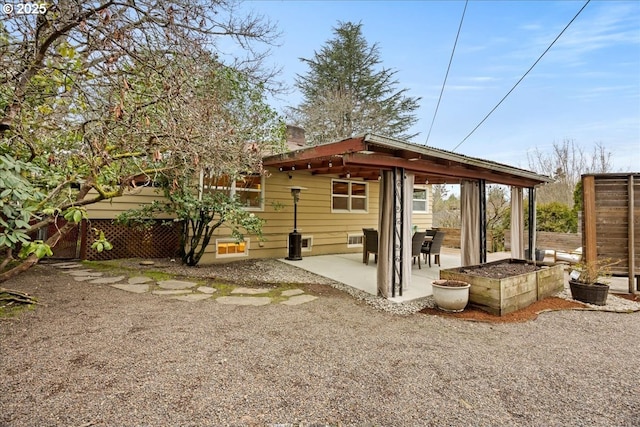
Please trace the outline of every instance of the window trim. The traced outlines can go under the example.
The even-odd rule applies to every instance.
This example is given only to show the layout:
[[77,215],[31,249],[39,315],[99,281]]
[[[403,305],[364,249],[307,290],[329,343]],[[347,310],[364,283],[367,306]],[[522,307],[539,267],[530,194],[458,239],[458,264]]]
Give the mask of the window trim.
[[[366,214],[368,213],[369,199],[369,186],[367,182],[355,180],[332,178],[330,185],[330,205],[332,213],[343,213]],[[348,183],[348,195],[334,194],[333,189],[335,181],[336,182]],[[333,200],[335,196],[347,199],[347,209],[338,209],[334,208]],[[352,196],[352,184],[357,184],[364,185],[365,189],[365,196]],[[352,198],[360,199],[364,199],[365,203],[365,209],[352,209]]]
[[[301,246],[301,252],[312,252],[313,244],[313,235],[302,235],[301,238],[301,243],[305,240],[309,240],[309,244],[307,247]],[[287,237],[286,242],[286,249],[288,255],[289,251],[289,240]]]
[[[246,174],[242,176],[260,176],[260,206],[258,207],[243,206],[242,209],[247,211],[262,212],[264,211],[265,189],[265,176],[257,174]],[[231,197],[235,197],[237,193],[242,191],[249,192],[253,192],[257,193],[259,190],[249,189],[236,189],[236,181],[242,177],[237,178],[232,180],[230,178],[231,185],[229,189],[229,193]],[[205,190],[209,190],[209,187],[205,188],[204,181],[205,172],[201,169],[200,173],[199,182],[199,197],[201,200]],[[219,190],[222,191],[226,190],[219,186]]]
[[313,242],[313,236],[311,235],[302,235],[301,237],[301,241],[303,242],[307,239],[309,243],[308,244],[306,248],[303,244],[301,247],[301,251],[304,252],[312,252]]
[[[362,233],[348,233],[347,236],[347,248],[362,248],[364,243],[364,233],[360,232]],[[361,239],[361,243],[349,243],[352,237],[360,237]]]
[[[429,213],[429,189],[428,185],[414,185],[412,197],[412,212],[414,213],[418,213],[422,214]],[[423,210],[417,210],[413,209],[413,203],[416,201],[420,201],[420,202],[424,201],[425,205],[425,209]],[[425,199],[417,199],[413,196],[415,196],[415,190],[425,190]]]
[[224,254],[220,254],[219,249],[219,243],[239,243],[237,239],[231,238],[219,238],[215,240],[215,250],[216,258],[228,258],[247,257],[249,256],[250,242],[250,238],[244,238],[243,240],[245,244],[245,248],[244,252],[239,252],[241,253],[236,252],[229,254],[230,253]]

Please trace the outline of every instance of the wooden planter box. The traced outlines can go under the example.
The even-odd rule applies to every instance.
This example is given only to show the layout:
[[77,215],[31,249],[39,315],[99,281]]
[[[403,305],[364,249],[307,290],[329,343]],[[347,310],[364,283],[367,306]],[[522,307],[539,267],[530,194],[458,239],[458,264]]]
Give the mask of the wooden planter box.
[[[461,272],[465,270],[482,268],[482,264],[478,266],[462,267],[440,270],[440,279],[456,280],[470,283],[469,305],[479,308],[492,314],[501,316],[526,307],[538,300],[563,290],[564,286],[564,272],[562,264],[548,267],[541,266],[539,270],[500,279],[485,277]],[[515,259],[507,259],[484,264],[489,265],[505,263],[527,263],[527,261]]]

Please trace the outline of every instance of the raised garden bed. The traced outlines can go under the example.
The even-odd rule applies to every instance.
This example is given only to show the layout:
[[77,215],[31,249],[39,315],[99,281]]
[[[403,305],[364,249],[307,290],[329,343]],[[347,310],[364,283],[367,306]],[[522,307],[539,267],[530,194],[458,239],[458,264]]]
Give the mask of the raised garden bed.
[[440,270],[440,279],[464,281],[471,285],[469,295],[469,304],[493,314],[501,316],[526,307],[535,302],[564,289],[564,274],[562,265],[548,266],[535,265],[524,260],[512,259],[507,259],[479,265]]

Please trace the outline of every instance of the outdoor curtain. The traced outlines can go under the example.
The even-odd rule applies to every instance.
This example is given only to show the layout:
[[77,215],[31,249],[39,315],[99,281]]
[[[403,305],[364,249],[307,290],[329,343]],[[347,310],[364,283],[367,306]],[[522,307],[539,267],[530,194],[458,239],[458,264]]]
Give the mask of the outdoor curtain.
[[511,257],[515,259],[524,259],[524,238],[523,240],[524,231],[523,192],[521,187],[511,187],[511,228],[510,232],[511,242]]
[[460,185],[461,189],[460,195],[461,217],[461,260],[462,266],[476,265],[480,263],[480,194],[479,183],[476,181],[463,180]]
[[[377,274],[377,295],[387,298],[392,297],[392,289],[394,269],[393,254],[393,235],[395,227],[400,225],[395,223],[395,216],[393,211],[394,187],[400,188],[399,181],[394,182],[394,176],[393,171],[382,171],[382,177],[380,183],[379,212],[379,240]],[[405,290],[409,287],[411,279],[411,219],[413,195],[413,187],[414,175],[405,173],[401,170],[397,170],[396,180],[404,180],[404,196],[403,225],[402,232],[403,240],[401,256],[403,260],[402,283],[396,283],[396,297],[400,289]]]

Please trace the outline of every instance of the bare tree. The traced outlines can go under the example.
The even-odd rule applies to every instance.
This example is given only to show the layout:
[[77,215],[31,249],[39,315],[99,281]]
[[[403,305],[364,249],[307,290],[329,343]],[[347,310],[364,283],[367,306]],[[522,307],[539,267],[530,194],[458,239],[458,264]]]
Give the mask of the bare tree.
[[504,249],[504,231],[506,228],[506,222],[509,217],[510,211],[510,200],[507,187],[500,185],[489,185],[487,191],[487,211],[486,215],[487,229],[491,236],[492,247],[487,249],[493,252]]
[[461,222],[460,211],[460,201],[454,194],[450,194],[446,185],[442,184],[436,184],[432,186],[433,194],[433,201],[432,205],[433,217],[433,227],[457,228],[460,227]]
[[605,173],[611,171],[611,154],[600,142],[594,147],[593,152],[589,153],[572,139],[566,139],[560,143],[555,142],[550,153],[543,152],[536,148],[528,157],[529,168],[539,173],[553,177],[555,181],[540,188],[537,192],[537,203],[544,204],[554,202],[559,202],[573,207],[573,193],[576,185],[580,180],[582,174],[593,173]]

